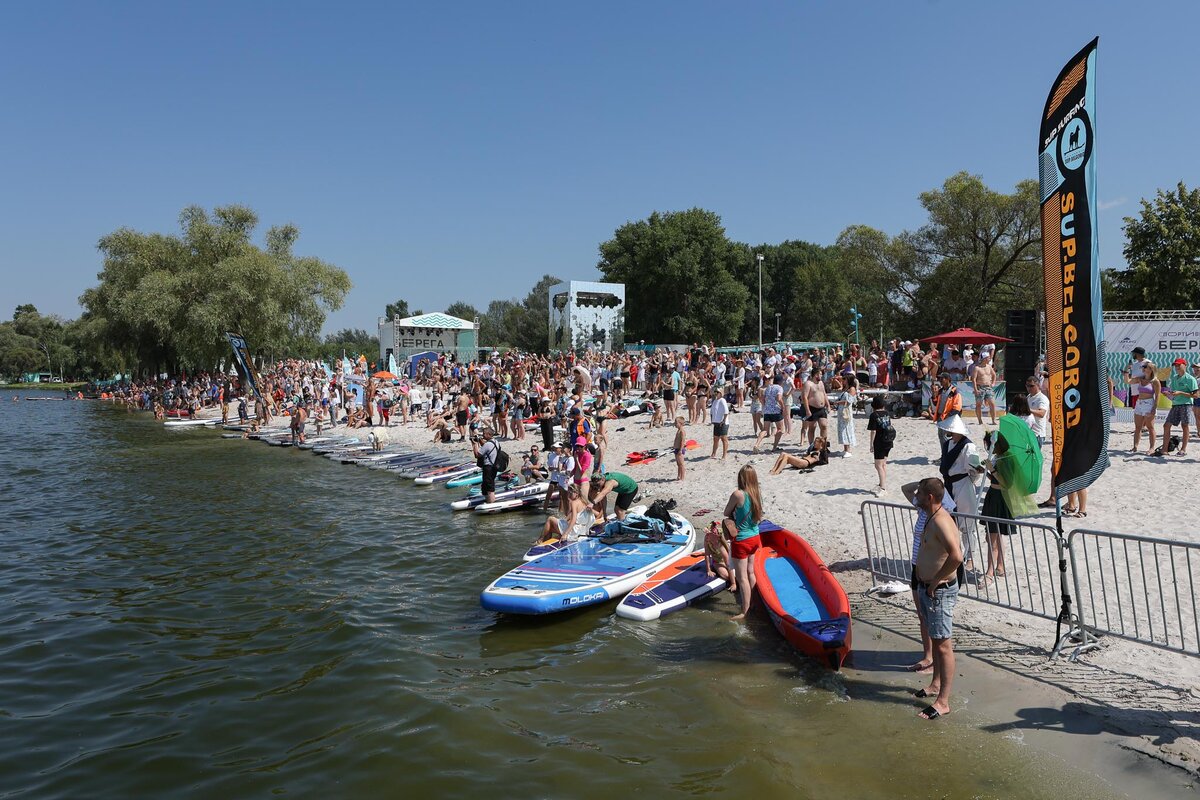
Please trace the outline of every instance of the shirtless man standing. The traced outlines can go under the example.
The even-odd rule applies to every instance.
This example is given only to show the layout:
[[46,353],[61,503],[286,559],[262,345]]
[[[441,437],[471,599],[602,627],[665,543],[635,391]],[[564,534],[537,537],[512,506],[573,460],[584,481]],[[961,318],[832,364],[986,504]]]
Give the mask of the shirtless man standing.
[[467,428],[470,415],[471,395],[464,391],[458,395],[455,416],[455,425],[461,437],[460,441],[466,441],[468,438]]
[[953,614],[959,590],[958,571],[963,562],[960,529],[941,504],[946,490],[939,478],[926,478],[917,487],[916,498],[917,506],[926,512],[927,519],[915,566],[920,613],[932,640],[933,673],[930,685],[918,693],[918,697],[934,697],[933,702],[918,714],[924,719],[932,720],[950,713],[949,699],[955,672],[955,660],[952,637]]
[[996,378],[996,372],[989,355],[984,354],[975,366],[972,372],[972,380],[975,397],[975,411],[978,423],[982,425],[982,408],[985,402],[989,409],[991,423],[994,427],[997,423],[994,389]]
[[801,444],[806,440],[810,445],[815,442],[816,430],[819,429],[819,437],[823,440],[827,441],[828,398],[822,377],[822,370],[815,365],[802,391],[802,398],[805,416],[802,429]]

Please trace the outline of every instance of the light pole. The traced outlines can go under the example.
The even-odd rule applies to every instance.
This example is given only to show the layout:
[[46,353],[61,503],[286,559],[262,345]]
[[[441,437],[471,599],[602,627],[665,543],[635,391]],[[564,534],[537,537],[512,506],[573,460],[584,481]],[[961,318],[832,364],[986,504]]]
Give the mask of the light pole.
[[758,263],[759,291],[759,322],[758,326],[759,338],[759,349],[761,350],[763,346],[763,339],[762,332],[763,328],[762,317],[762,269],[764,256],[760,253],[755,255]]
[[776,342],[780,341],[781,335],[780,326],[781,312],[775,312],[776,324]]

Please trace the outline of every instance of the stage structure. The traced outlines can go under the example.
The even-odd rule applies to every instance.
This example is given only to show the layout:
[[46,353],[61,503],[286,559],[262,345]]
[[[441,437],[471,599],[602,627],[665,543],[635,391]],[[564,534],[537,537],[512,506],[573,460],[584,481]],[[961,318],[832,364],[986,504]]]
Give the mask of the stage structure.
[[624,341],[625,284],[571,281],[552,286],[549,291],[549,351],[587,350],[606,351],[622,350]]
[[389,362],[388,355],[394,356],[398,365],[402,365],[411,355],[430,351],[453,354],[459,362],[468,362],[478,357],[478,322],[465,320],[442,313],[429,313],[405,318],[379,318],[378,325],[380,348],[380,364],[385,365]]
[[[1124,372],[1131,365],[1133,348],[1140,347],[1145,350],[1147,359],[1154,363],[1159,378],[1164,380],[1170,374],[1175,358],[1184,358],[1189,363],[1200,362],[1200,310],[1146,310],[1125,312],[1115,311],[1104,312],[1105,351],[1107,372],[1114,384],[1114,416],[1117,421],[1133,421],[1129,388],[1124,381]],[[1170,407],[1170,400],[1162,396],[1157,412],[1158,421],[1163,422]]]

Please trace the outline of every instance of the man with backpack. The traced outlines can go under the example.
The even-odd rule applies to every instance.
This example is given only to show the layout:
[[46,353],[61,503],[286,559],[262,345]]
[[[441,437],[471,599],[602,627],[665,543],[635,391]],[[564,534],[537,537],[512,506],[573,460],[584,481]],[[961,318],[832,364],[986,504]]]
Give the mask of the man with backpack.
[[483,472],[481,490],[485,497],[487,503],[495,503],[495,482],[497,474],[507,468],[509,458],[493,440],[494,432],[490,427],[484,429],[482,433],[482,443],[479,437],[472,437],[472,447],[476,462]]

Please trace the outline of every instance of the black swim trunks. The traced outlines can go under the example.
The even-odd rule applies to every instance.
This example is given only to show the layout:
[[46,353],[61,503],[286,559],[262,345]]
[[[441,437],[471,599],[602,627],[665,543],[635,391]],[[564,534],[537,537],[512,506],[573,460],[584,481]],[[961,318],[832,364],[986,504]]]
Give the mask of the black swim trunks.
[[669,388],[663,390],[663,400],[666,402],[672,402],[676,400],[676,395],[674,390]]
[[729,426],[727,422],[721,423],[713,423],[713,434],[714,438],[727,436],[729,432]]
[[827,407],[821,406],[823,407],[810,407],[810,413],[808,417],[805,417],[806,421],[813,422],[828,418],[828,412]]
[[615,507],[625,511],[629,509],[633,502],[636,496],[636,492],[630,492],[628,493],[618,493],[616,496]]
[[464,410],[460,410],[456,412],[456,422],[458,426],[466,426],[469,416],[468,412]]

